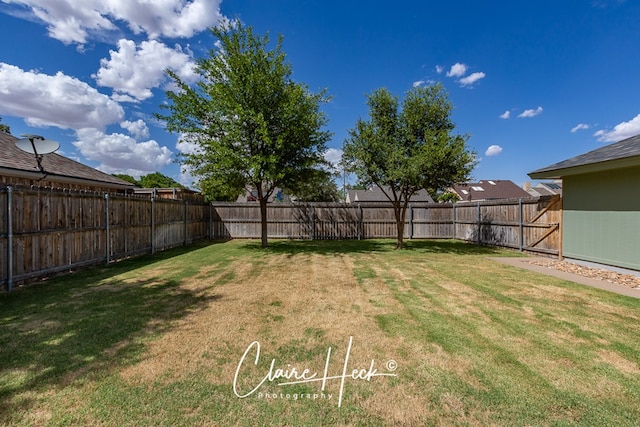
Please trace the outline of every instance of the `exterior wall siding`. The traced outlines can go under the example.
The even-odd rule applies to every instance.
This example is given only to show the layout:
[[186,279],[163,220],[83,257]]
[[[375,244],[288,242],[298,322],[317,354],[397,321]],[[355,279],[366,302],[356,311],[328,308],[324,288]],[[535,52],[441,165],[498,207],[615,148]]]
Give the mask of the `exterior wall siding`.
[[616,266],[640,270],[640,166],[603,172],[563,177],[564,210],[562,244],[564,257],[596,262]]

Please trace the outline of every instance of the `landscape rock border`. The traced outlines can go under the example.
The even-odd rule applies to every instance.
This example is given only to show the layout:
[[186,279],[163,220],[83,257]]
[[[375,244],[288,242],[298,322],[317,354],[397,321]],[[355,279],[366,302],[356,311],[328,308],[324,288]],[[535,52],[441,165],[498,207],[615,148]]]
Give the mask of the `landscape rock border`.
[[604,281],[610,283],[636,289],[640,289],[640,278],[632,274],[625,274],[603,268],[598,268],[581,265],[576,263],[564,260],[544,259],[533,259],[527,261],[531,264],[544,267],[551,268],[556,270],[579,275],[590,278]]

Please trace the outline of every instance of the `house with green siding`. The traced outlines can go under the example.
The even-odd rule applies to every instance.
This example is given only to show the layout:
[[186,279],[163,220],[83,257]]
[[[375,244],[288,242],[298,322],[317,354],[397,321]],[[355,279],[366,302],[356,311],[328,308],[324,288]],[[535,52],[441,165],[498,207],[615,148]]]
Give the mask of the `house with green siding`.
[[563,194],[562,247],[563,257],[640,270],[640,134],[632,137],[563,161],[537,170],[527,174],[533,179],[562,179]]

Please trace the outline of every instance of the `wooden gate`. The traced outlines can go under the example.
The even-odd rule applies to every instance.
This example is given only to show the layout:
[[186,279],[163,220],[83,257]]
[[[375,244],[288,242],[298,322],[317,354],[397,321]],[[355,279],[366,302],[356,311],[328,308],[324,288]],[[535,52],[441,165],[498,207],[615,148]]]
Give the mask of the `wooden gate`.
[[523,212],[524,221],[523,222],[523,250],[556,254],[561,258],[562,256],[562,241],[561,237],[562,233],[562,198],[558,195],[547,198],[542,197],[538,200],[538,203],[530,205],[530,208]]
[[454,238],[476,243],[495,246],[508,247],[520,250],[561,256],[560,240],[561,233],[562,201],[560,195],[525,199],[509,199],[472,202],[458,202],[453,207]]

